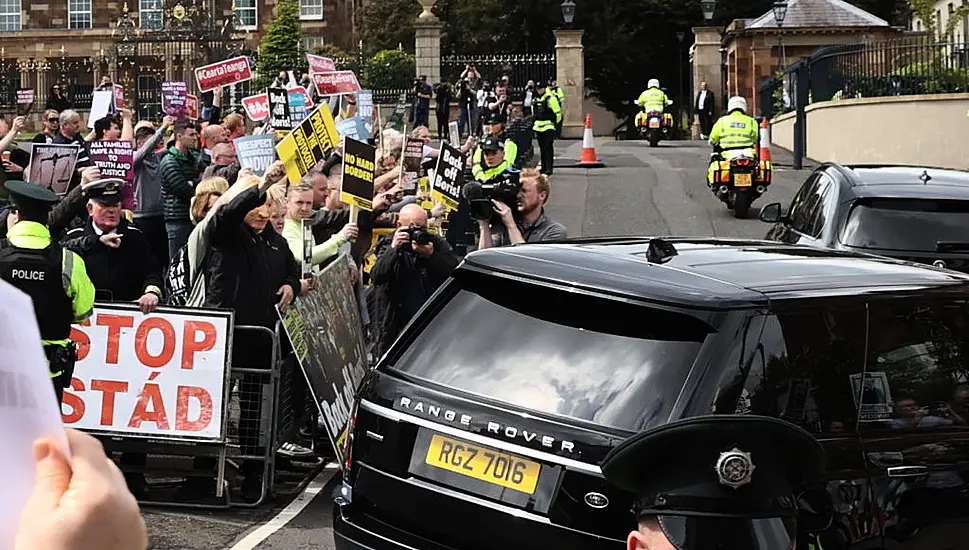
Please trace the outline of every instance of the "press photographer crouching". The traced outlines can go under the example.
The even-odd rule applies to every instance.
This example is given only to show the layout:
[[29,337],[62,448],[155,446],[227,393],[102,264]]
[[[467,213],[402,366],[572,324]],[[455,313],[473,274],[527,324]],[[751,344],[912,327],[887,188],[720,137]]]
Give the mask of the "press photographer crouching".
[[424,209],[416,204],[410,204],[400,210],[395,232],[382,238],[375,247],[376,259],[371,275],[376,294],[375,315],[373,322],[377,356],[383,355],[406,325],[434,292],[443,284],[460,262],[444,239],[427,231],[427,215]]
[[548,177],[534,169],[527,169],[521,172],[507,171],[499,178],[480,185],[475,182],[465,184],[463,191],[464,198],[470,203],[471,216],[479,222],[478,250],[512,244],[533,243],[566,239],[567,233],[565,226],[550,219],[544,211],[544,205],[548,200],[550,192]]

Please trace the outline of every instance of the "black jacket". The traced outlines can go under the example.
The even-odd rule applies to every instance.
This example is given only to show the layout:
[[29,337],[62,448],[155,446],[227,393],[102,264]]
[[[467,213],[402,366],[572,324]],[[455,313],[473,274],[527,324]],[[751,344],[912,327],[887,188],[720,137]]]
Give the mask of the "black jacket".
[[[401,331],[411,319],[412,312],[407,312],[405,300],[415,299],[421,303],[425,302],[447,279],[461,261],[452,252],[448,243],[436,235],[432,235],[435,252],[427,259],[403,248],[394,250],[390,245],[393,237],[393,233],[383,237],[375,246],[376,262],[370,273],[375,293],[375,309],[371,324],[375,327],[374,337],[377,347],[377,356],[383,355],[399,335]],[[415,288],[406,281],[415,274],[420,283],[420,288]],[[418,292],[417,296],[407,294],[412,292]]]
[[[87,195],[79,185],[73,189],[58,202],[49,213],[47,225],[53,240],[59,241],[67,229],[79,225],[83,222],[77,221],[80,216],[86,216],[85,207],[88,200]],[[0,220],[6,220],[10,207],[5,205],[0,210]],[[6,223],[1,223],[0,228],[0,238],[6,238],[7,230]]]
[[269,225],[260,233],[255,233],[244,222],[247,213],[262,204],[267,196],[254,186],[244,191],[228,203],[218,208],[210,222],[210,248],[205,258],[204,272],[206,287],[205,307],[234,309],[236,325],[254,325],[272,328],[278,319],[274,306],[280,301],[277,292],[282,285],[289,285],[297,297],[301,291],[300,268],[285,239]]
[[99,235],[95,232],[93,223],[88,223],[83,227],[74,229],[68,232],[62,245],[77,253],[84,260],[88,275],[100,296],[115,301],[135,301],[144,295],[148,286],[155,286],[160,292],[163,286],[160,266],[143,232],[123,218],[114,232],[122,236],[120,248],[112,248],[101,243]]

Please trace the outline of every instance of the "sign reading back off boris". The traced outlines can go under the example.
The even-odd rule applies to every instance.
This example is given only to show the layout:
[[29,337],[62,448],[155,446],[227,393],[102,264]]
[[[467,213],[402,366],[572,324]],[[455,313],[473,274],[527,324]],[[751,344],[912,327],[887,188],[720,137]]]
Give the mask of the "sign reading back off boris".
[[200,441],[220,441],[224,439],[223,426],[226,378],[230,362],[232,312],[218,310],[162,308],[151,314],[142,314],[136,307],[125,304],[97,304],[91,317],[82,327],[73,327],[71,337],[78,345],[78,359],[71,385],[64,392],[62,415],[66,426],[94,432],[162,439],[184,439]]

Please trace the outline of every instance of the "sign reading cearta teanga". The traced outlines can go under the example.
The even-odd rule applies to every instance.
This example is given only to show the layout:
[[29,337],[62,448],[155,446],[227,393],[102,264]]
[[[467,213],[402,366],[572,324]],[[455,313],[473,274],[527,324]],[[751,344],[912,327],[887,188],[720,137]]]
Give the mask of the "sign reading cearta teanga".
[[250,80],[253,76],[247,56],[239,56],[230,59],[196,68],[195,74],[200,92],[205,92],[229,85]]

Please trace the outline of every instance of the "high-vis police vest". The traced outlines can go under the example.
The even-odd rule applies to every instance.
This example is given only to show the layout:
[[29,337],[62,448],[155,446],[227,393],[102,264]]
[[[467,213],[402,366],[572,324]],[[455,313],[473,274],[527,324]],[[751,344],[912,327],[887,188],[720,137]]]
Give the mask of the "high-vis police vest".
[[4,280],[30,296],[33,301],[35,315],[40,331],[41,339],[47,341],[68,339],[74,316],[72,299],[65,290],[63,276],[63,263],[64,252],[60,246],[53,243],[42,249],[17,248],[4,239],[0,244],[0,279]]
[[719,145],[723,151],[743,149],[751,149],[759,146],[759,125],[755,119],[739,111],[734,111],[720,118],[711,130],[710,141],[712,145]]
[[561,116],[561,109],[555,95],[547,88],[545,93],[535,101],[533,108],[535,115],[535,121],[533,125],[533,131],[538,133],[550,131],[554,131]]
[[483,152],[480,146],[475,148],[472,157],[472,175],[478,181],[484,182],[499,174],[509,167],[513,167],[517,158],[518,147],[516,143],[508,138],[503,132],[501,135],[497,136],[504,146],[504,161],[494,168],[488,168],[484,162],[483,156]]
[[659,88],[650,88],[643,92],[637,102],[639,104],[647,111],[664,111],[667,105],[667,101],[668,99],[665,93]]

